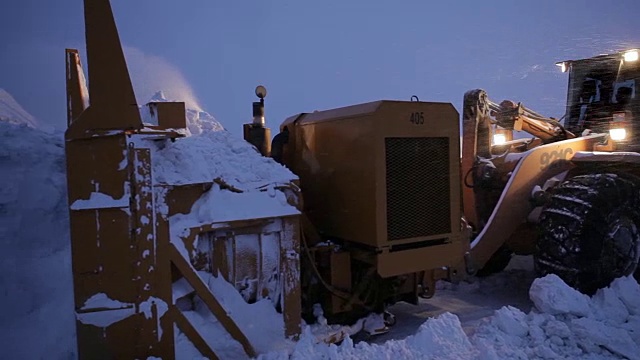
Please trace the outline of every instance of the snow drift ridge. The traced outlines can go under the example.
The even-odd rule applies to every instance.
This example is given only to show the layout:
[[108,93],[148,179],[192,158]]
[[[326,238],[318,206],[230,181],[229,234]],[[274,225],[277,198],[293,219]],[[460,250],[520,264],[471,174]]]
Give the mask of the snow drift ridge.
[[36,119],[23,108],[18,103],[8,92],[1,88],[0,89],[0,121],[7,122],[14,124],[23,124],[32,128],[39,128],[39,125]]

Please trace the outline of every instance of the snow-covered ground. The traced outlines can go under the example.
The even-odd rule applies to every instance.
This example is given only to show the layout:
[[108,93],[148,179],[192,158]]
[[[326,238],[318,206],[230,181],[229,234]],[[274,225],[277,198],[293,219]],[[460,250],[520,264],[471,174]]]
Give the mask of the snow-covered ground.
[[[457,284],[440,283],[434,299],[422,300],[418,307],[400,303],[391,308],[399,320],[389,333],[369,339],[348,338],[339,345],[319,344],[308,326],[297,343],[277,337],[278,332],[268,332],[283,325],[268,301],[248,305],[242,302],[240,295],[230,290],[227,283],[213,277],[205,279],[210,287],[217,293],[260,352],[260,359],[525,359],[533,358],[548,359],[640,359],[640,287],[632,277],[618,279],[608,288],[589,298],[571,289],[555,276],[534,280],[528,257],[518,257],[504,273]],[[63,137],[61,133],[38,130],[14,117],[0,122],[0,237],[2,257],[0,264],[2,292],[0,319],[2,330],[0,338],[0,357],[10,359],[75,359],[75,329],[71,274]],[[238,358],[244,356],[227,335],[215,333],[215,318],[186,314],[208,330],[214,347],[221,348],[225,358]],[[179,358],[192,358],[196,355],[187,340],[178,333]],[[203,126],[196,121],[190,132],[196,134],[209,131],[223,131],[210,123]],[[244,155],[238,154],[237,162],[242,163]],[[199,117],[208,118],[206,113],[197,112]],[[197,303],[193,312],[203,310]]]
[[437,283],[436,296],[430,299],[421,299],[420,303],[416,306],[402,302],[393,306],[389,309],[396,317],[398,324],[391,332],[376,337],[370,340],[378,344],[388,340],[403,338],[416,332],[427,319],[448,312],[455,314],[459,318],[465,332],[471,335],[484,318],[492,315],[494,311],[504,306],[513,306],[524,312],[529,312],[534,305],[529,297],[529,289],[535,277],[532,256],[514,256],[505,271],[494,275],[482,278],[472,278],[458,284],[453,284],[441,281]]

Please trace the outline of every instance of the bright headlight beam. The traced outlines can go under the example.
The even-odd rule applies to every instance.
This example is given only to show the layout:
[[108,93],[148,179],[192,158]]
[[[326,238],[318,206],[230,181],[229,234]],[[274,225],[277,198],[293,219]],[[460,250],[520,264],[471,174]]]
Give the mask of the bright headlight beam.
[[615,141],[620,141],[625,139],[626,137],[626,130],[623,128],[616,128],[614,129],[610,129],[610,138]]
[[639,58],[639,54],[638,50],[633,50],[624,53],[623,58],[625,62],[633,62],[638,60]]
[[493,137],[493,144],[496,145],[502,145],[506,143],[506,136],[503,134],[494,134]]

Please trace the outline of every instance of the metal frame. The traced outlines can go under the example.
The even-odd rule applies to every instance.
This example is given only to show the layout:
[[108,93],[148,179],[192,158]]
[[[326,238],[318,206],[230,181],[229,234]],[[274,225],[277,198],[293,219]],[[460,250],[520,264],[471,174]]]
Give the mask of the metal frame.
[[[73,276],[77,321],[78,354],[80,358],[145,358],[153,356],[169,359],[175,358],[174,339],[174,324],[183,331],[201,353],[210,358],[217,358],[213,350],[174,304],[172,283],[179,278],[184,278],[233,338],[240,342],[248,356],[255,357],[257,353],[249,341],[197,273],[190,258],[185,258],[175,246],[189,239],[171,239],[170,216],[180,212],[187,212],[201,195],[210,189],[214,182],[176,186],[154,184],[152,171],[154,142],[171,141],[181,136],[177,130],[185,124],[184,103],[152,104],[151,108],[158,113],[159,125],[152,128],[145,128],[141,120],[110,5],[109,0],[84,0],[89,79],[88,93],[77,49],[66,49],[68,128],[65,134],[65,142]],[[261,219],[261,221],[282,221],[281,280],[286,293],[283,297],[286,336],[300,333],[299,249],[298,216]],[[239,229],[256,218],[222,224],[211,224],[188,230],[191,235],[214,228]],[[98,295],[120,302],[121,306],[110,303],[91,304],[88,300]]]

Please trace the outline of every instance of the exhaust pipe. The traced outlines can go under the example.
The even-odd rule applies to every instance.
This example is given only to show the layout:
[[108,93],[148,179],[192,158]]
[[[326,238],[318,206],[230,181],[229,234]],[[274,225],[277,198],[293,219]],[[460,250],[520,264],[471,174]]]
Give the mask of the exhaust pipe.
[[243,131],[244,139],[256,147],[263,156],[270,156],[271,150],[271,132],[269,128],[265,127],[264,99],[267,94],[266,88],[260,84],[255,90],[255,94],[261,100],[258,102],[253,102],[253,123],[243,125]]

